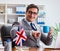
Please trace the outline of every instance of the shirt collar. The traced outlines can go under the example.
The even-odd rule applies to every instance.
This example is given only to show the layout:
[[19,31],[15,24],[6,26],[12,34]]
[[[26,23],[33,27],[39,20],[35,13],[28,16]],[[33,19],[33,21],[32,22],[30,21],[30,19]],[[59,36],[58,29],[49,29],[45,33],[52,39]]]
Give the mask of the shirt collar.
[[25,17],[25,21],[30,25],[31,21],[30,23]]
[[25,17],[25,21],[30,25],[30,23],[34,23],[35,25],[35,22],[29,22]]

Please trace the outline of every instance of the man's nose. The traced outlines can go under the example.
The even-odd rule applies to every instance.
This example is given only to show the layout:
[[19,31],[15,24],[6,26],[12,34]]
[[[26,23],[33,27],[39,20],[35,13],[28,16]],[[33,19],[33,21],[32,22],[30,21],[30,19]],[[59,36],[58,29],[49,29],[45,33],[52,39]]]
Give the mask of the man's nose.
[[31,16],[34,16],[33,12],[32,14],[31,12]]

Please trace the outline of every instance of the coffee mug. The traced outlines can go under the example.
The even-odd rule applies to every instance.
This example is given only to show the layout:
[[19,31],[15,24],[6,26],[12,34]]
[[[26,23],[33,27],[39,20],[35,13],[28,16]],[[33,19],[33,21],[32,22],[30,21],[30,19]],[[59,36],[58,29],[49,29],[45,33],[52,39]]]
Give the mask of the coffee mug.
[[48,26],[43,26],[43,31],[44,33],[48,33],[50,31],[50,27]]

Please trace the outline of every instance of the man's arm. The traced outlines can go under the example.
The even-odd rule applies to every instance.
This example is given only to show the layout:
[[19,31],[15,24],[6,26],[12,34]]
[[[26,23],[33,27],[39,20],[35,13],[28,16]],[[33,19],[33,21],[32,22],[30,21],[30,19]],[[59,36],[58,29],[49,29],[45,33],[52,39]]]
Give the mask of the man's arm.
[[47,36],[47,37],[43,34],[41,34],[41,40],[44,44],[49,45],[53,42],[52,41],[53,36]]
[[12,40],[16,35],[16,31],[18,30],[18,26],[13,26],[11,30],[10,29],[10,33]]

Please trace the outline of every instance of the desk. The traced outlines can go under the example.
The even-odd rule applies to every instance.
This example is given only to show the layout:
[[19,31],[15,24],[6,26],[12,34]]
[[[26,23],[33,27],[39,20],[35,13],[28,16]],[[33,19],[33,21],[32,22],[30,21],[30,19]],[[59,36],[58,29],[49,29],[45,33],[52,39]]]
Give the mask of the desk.
[[[44,50],[42,51],[60,51],[60,48],[44,48]],[[28,49],[22,49],[25,51],[40,51],[39,48],[30,48]],[[13,48],[12,51],[19,51],[15,48]]]
[[[60,51],[60,48],[44,48],[44,50],[42,51]],[[30,48],[28,49],[22,49],[25,51],[41,51],[37,48]],[[14,48],[12,48],[12,51],[18,51],[18,49]],[[2,48],[0,48],[0,51],[4,51],[4,49]]]
[[[31,48],[25,49],[24,47],[23,51],[39,51],[39,48]],[[12,51],[18,51],[18,49],[14,48],[12,48]]]
[[45,48],[44,51],[60,51],[60,48]]

